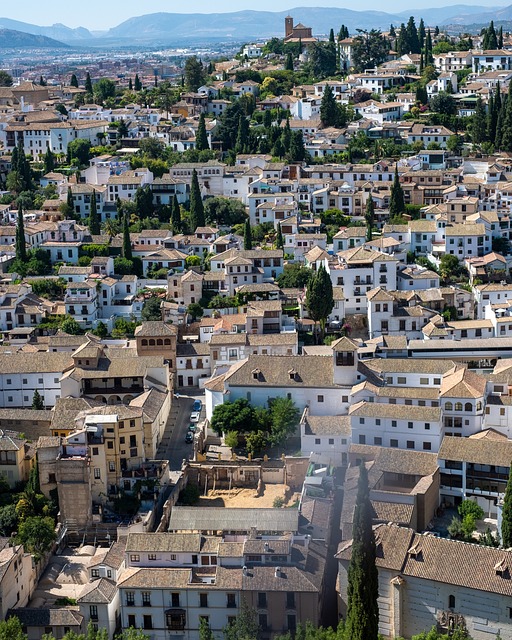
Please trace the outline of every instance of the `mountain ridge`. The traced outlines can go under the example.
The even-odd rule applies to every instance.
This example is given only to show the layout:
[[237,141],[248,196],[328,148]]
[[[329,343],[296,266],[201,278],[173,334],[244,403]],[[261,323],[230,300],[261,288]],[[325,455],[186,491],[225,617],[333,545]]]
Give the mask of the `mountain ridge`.
[[0,49],[21,48],[31,48],[35,49],[40,48],[69,48],[69,45],[57,40],[41,35],[37,35],[10,29],[7,29],[0,27]]

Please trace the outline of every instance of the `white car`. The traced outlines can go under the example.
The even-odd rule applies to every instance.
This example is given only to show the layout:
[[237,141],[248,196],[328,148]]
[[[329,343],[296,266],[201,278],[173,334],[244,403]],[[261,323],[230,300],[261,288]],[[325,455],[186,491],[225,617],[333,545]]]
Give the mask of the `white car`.
[[198,423],[200,419],[200,412],[194,411],[196,412],[192,412],[190,416],[190,422],[194,423]]

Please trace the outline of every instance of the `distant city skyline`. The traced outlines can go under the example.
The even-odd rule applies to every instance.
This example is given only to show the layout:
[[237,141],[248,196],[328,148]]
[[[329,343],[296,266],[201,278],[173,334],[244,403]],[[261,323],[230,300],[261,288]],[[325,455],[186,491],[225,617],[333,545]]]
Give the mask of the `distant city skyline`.
[[[372,10],[390,13],[406,11],[411,5],[409,0],[397,0],[391,5],[384,6],[376,0],[362,0],[355,6],[348,3],[329,0],[312,1],[302,0],[299,4],[293,0],[260,0],[256,3],[252,0],[240,0],[235,4],[230,0],[219,0],[214,4],[205,0],[192,0],[185,4],[172,3],[167,0],[151,0],[145,4],[137,0],[112,0],[108,3],[101,0],[89,0],[83,4],[75,5],[63,0],[52,0],[46,3],[39,0],[25,0],[18,5],[10,4],[0,9],[0,16],[42,26],[49,26],[55,23],[61,23],[73,28],[81,26],[93,31],[105,31],[132,17],[158,12],[181,13],[217,13],[245,10],[274,11],[284,11],[292,8],[297,14],[302,6],[312,6],[345,8],[353,10]],[[488,7],[507,6],[506,2],[496,2],[492,0],[463,0],[459,3],[440,0],[419,0],[415,5],[416,9],[448,6],[457,4],[476,5]]]

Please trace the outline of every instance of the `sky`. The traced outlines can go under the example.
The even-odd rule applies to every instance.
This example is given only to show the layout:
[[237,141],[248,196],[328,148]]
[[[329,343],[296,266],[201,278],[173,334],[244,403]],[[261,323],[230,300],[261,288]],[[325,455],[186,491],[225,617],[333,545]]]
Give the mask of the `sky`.
[[[117,25],[131,17],[157,12],[186,13],[201,13],[228,12],[247,9],[273,11],[283,11],[300,6],[343,7],[358,10],[375,10],[391,12],[407,10],[411,5],[410,0],[396,0],[390,5],[385,6],[378,0],[359,0],[356,6],[351,2],[341,2],[334,0],[219,0],[214,3],[210,0],[189,0],[185,3],[167,0],[87,0],[76,3],[66,0],[21,0],[17,2],[5,2],[0,9],[0,17],[8,18],[42,26],[48,26],[54,23],[62,23],[70,27],[82,26],[92,30],[104,30]],[[458,0],[460,4],[488,6],[506,6],[509,2],[497,0]],[[414,0],[417,8],[426,7],[447,6],[457,3],[444,0]]]

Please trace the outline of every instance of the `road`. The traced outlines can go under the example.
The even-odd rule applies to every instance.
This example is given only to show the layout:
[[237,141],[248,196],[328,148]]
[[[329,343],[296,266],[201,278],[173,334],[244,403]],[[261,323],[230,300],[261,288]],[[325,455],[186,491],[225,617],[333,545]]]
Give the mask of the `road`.
[[200,423],[204,420],[205,416],[204,401],[204,394],[197,389],[189,389],[178,392],[174,398],[169,417],[165,429],[164,435],[158,449],[157,458],[169,461],[171,471],[180,471],[183,460],[192,457],[193,449],[193,444],[185,443],[185,436],[190,423],[189,420],[193,405],[194,400],[200,399],[203,404]]

